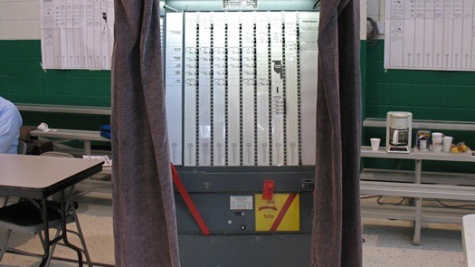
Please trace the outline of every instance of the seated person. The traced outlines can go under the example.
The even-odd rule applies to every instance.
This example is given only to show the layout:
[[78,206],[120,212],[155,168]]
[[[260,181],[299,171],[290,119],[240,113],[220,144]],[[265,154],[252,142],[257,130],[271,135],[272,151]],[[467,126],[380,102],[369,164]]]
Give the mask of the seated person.
[[17,154],[18,145],[18,141],[20,133],[20,128],[22,125],[22,118],[20,113],[17,107],[11,102],[1,97],[0,98],[0,153]]

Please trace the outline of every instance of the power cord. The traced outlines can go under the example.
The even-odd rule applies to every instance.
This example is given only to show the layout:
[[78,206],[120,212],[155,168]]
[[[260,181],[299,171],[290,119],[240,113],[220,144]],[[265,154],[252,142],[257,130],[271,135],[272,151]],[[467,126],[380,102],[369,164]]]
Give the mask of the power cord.
[[449,208],[462,208],[475,209],[475,204],[471,204],[455,205],[449,205],[445,203],[444,203],[438,199],[435,199],[437,202],[438,203],[443,206]]
[[407,197],[402,197],[401,201],[397,203],[389,203],[381,201],[381,199],[385,196],[379,195],[374,195],[372,196],[361,196],[360,199],[364,199],[377,198],[376,200],[377,204],[382,205],[388,205],[397,206],[402,204],[406,198]]
[[321,0],[317,0],[313,7],[313,9],[317,9],[315,8],[319,7]]
[[386,203],[380,200],[384,197],[382,196],[381,196],[376,200],[379,205],[385,205],[398,206],[402,204],[406,199],[405,197],[402,197],[401,201],[397,203]]

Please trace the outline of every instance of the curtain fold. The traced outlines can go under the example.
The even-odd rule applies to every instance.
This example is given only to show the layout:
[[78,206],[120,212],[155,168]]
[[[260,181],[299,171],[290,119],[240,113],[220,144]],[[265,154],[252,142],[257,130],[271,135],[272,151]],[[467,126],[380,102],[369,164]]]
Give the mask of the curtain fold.
[[112,134],[113,168],[112,185],[113,207],[113,223],[116,266],[179,266],[178,243],[173,186],[171,176],[165,108],[165,91],[162,76],[160,18],[159,0],[115,0],[115,21],[114,30],[115,38],[112,67],[112,114],[111,118]]
[[315,189],[312,237],[311,267],[341,266],[348,267],[362,266],[362,253],[360,207],[359,180],[361,136],[361,87],[360,64],[359,11],[359,0],[326,0],[321,2],[319,33],[319,63],[317,113],[317,134]]

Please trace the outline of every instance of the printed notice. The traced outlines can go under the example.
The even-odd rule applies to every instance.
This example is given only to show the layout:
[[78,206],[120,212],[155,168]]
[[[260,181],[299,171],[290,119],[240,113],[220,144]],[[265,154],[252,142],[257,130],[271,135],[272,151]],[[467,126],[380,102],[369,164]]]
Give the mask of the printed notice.
[[230,196],[230,209],[233,210],[252,210],[253,208],[253,196]]
[[45,69],[110,69],[113,44],[114,6],[114,0],[42,0],[40,3],[42,66]]
[[283,231],[300,231],[300,199],[298,194],[274,194],[271,200],[266,200],[262,198],[262,194],[255,194],[255,219],[256,231],[268,231],[272,232]]
[[257,9],[257,0],[223,0],[223,8],[226,9],[242,10],[243,9]]
[[458,0],[386,0],[385,53],[385,68],[394,69],[448,70],[457,71],[475,71],[475,39],[474,1]]

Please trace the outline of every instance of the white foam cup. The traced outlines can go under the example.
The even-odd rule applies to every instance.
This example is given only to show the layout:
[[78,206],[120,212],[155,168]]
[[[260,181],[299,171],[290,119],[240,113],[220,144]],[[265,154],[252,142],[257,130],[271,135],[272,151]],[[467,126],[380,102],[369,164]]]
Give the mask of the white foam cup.
[[453,137],[451,136],[444,136],[443,139],[443,151],[446,152],[450,152],[451,147],[453,139]]
[[371,138],[370,141],[371,141],[371,145],[372,151],[378,151],[379,149],[381,139],[379,138]]

